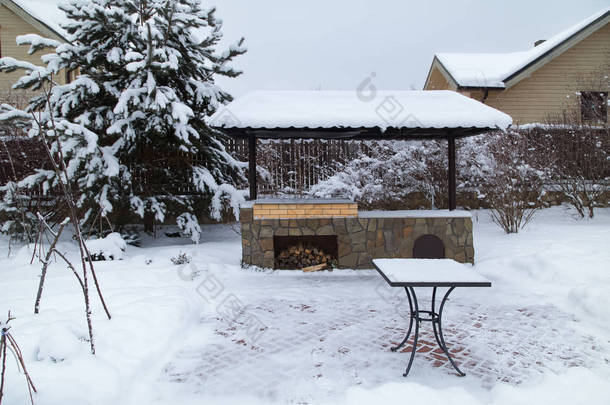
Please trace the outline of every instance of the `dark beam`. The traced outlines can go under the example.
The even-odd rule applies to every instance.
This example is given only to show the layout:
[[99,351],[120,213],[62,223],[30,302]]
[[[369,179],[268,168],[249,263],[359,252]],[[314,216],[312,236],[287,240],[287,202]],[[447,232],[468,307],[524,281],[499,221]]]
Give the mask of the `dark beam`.
[[449,136],[456,138],[466,137],[495,131],[497,129],[491,128],[387,128],[384,132],[379,128],[375,127],[373,128],[225,128],[217,128],[221,131],[234,138],[245,138],[253,135],[259,139],[343,139],[366,140],[418,140],[445,139]]
[[455,138],[453,137],[448,137],[448,172],[449,204],[449,210],[456,210],[456,161]]
[[250,190],[250,200],[257,200],[257,173],[256,152],[256,148],[257,140],[254,134],[250,134],[248,143],[249,147],[249,167],[248,178]]

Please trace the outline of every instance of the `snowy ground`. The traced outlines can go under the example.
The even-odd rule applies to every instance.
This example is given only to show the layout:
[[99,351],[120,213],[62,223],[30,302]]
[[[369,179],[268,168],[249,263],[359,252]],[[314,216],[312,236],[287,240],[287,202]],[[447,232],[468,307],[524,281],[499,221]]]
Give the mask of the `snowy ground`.
[[[12,257],[0,259],[0,314],[11,308],[15,317],[12,332],[21,345],[32,377],[38,389],[37,404],[246,403],[403,403],[411,398],[418,403],[550,404],[565,403],[610,404],[610,315],[605,312],[610,306],[610,209],[599,210],[594,221],[575,221],[563,207],[543,210],[523,233],[505,236],[482,211],[475,213],[476,270],[492,280],[493,288],[456,289],[445,310],[445,337],[467,377],[459,378],[435,350],[429,324],[422,324],[423,341],[408,379],[401,377],[408,358],[408,348],[397,354],[388,350],[404,336],[408,313],[400,289],[390,290],[373,271],[340,271],[311,274],[296,272],[267,272],[239,269],[240,249],[239,236],[228,226],[208,226],[201,245],[191,245],[185,240],[166,238],[145,241],[142,248],[129,247],[124,261],[97,262],[98,274],[114,319],[107,321],[96,300],[95,322],[98,356],[89,355],[80,293],[72,275],[60,264],[52,266],[39,315],[32,314],[40,265],[28,265],[31,254],[27,247],[13,247]],[[25,384],[14,363],[7,363],[6,404],[23,404],[28,399]],[[183,251],[193,258],[191,266],[175,266],[169,260]],[[60,247],[76,254],[69,240]],[[418,296],[428,300],[428,291],[421,289]],[[2,251],[7,251],[7,239],[0,239]]]

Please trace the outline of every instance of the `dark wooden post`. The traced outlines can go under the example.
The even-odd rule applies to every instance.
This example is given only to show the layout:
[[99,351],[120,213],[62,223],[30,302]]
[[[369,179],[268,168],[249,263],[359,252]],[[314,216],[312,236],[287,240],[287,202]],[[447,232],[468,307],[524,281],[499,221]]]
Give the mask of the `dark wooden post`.
[[449,202],[449,210],[456,210],[456,159],[455,142],[455,138],[450,136],[446,139],[448,139],[448,182],[449,194],[448,198]]
[[254,134],[249,134],[249,172],[248,176],[250,191],[250,200],[257,200],[257,175],[256,152],[256,138]]

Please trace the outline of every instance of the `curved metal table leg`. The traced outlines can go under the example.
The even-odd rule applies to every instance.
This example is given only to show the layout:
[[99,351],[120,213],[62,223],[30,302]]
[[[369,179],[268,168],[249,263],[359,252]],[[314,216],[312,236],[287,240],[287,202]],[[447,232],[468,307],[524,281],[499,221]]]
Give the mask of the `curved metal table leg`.
[[406,336],[398,346],[390,348],[393,352],[405,345],[411,333],[413,323],[415,323],[415,327],[413,343],[409,361],[403,377],[406,377],[409,373],[416,353],[419,333],[419,325],[421,321],[431,321],[436,342],[443,351],[453,367],[457,372],[459,376],[466,376],[457,366],[450,354],[443,336],[442,327],[442,315],[445,304],[450,294],[456,288],[453,285],[444,295],[440,305],[438,314],[435,312],[437,287],[433,288],[431,307],[431,311],[421,311],[425,314],[430,314],[431,318],[421,318],[418,301],[413,287],[405,287],[409,303],[411,313],[409,327]]
[[435,306],[437,287],[434,287],[433,289],[431,307],[431,311],[432,325],[435,338],[436,341],[439,347],[443,346],[437,332],[436,323],[438,322],[439,316],[435,311]]
[[409,317],[410,317],[409,325],[408,330],[404,338],[400,344],[394,347],[391,347],[391,351],[394,352],[403,347],[407,341],[410,336],[412,328],[414,316],[412,301],[411,296],[407,287],[405,287],[405,290],[408,298],[410,311]]
[[408,287],[413,295],[413,299],[415,310],[413,314],[415,319],[415,326],[414,339],[413,343],[409,362],[403,377],[406,377],[408,374],[412,365],[417,347],[419,328],[419,311],[417,298],[413,287]]
[[[437,343],[440,338],[439,345],[449,360],[451,364],[461,377],[466,375],[458,368],[450,354],[445,342],[442,331],[442,314],[445,303],[447,299],[450,294],[456,287],[451,287],[444,296],[439,309],[438,318],[438,330]],[[435,332],[437,336],[436,329],[434,326],[435,322],[433,322],[433,328]]]

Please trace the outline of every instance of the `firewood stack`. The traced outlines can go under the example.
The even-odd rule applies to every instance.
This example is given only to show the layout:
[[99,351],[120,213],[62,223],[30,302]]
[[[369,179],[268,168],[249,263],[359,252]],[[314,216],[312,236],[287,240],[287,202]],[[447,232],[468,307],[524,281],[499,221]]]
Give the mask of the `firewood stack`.
[[289,247],[280,252],[276,259],[276,268],[291,269],[301,269],[305,267],[313,266],[321,264],[330,264],[333,260],[332,256],[313,244],[300,242],[297,244]]

